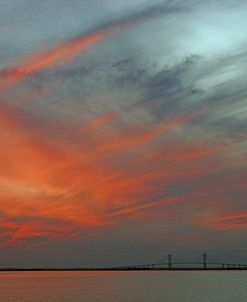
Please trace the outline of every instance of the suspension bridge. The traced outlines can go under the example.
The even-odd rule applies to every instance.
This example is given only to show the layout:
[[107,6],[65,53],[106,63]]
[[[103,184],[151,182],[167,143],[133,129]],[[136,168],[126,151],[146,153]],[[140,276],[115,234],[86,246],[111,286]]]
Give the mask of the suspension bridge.
[[216,260],[212,261],[210,258],[208,261],[208,257],[206,253],[204,253],[201,258],[200,261],[188,262],[179,262],[173,261],[173,257],[171,253],[167,257],[167,261],[163,262],[155,263],[142,264],[127,266],[113,267],[108,269],[115,270],[247,270],[247,264],[239,263],[234,263],[228,262],[224,263]]

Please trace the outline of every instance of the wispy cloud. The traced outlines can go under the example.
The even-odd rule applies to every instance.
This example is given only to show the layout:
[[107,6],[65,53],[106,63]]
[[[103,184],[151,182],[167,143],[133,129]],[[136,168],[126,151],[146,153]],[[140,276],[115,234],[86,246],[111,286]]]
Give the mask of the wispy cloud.
[[26,57],[19,60],[19,62],[10,67],[5,68],[0,72],[1,88],[3,90],[7,89],[38,72],[46,69],[54,65],[54,64],[65,63],[71,60],[77,55],[86,51],[91,46],[105,39],[131,27],[139,23],[155,17],[179,11],[179,9],[175,7],[167,7],[167,5],[161,4],[163,5],[154,6],[136,13],[98,27],[90,32],[74,38],[55,46],[48,50],[42,50],[39,52],[31,54]]
[[[154,125],[152,130],[148,131],[144,128],[135,126],[126,128],[117,124],[111,125],[119,119],[118,114],[113,112],[89,122],[81,129],[72,124],[68,127],[59,128],[55,121],[43,120],[19,109],[5,105],[1,107],[0,113],[1,121],[0,131],[4,147],[0,152],[0,156],[3,163],[0,174],[1,184],[1,204],[0,209],[11,224],[8,229],[11,235],[8,243],[32,237],[70,240],[74,238],[73,232],[77,237],[84,236],[86,230],[101,228],[119,223],[117,217],[124,217],[131,220],[149,216],[149,210],[160,209],[171,203],[180,203],[184,201],[181,197],[168,195],[169,188],[178,182],[191,181],[195,178],[213,174],[218,171],[210,164],[210,158],[218,155],[221,151],[222,146],[207,146],[202,140],[189,145],[182,141],[178,144],[174,143],[165,143],[164,138],[171,132],[190,123],[192,117],[183,117],[166,121],[160,126]],[[49,222],[53,220],[64,223],[63,232],[59,232],[57,227]],[[33,217],[39,217],[42,221],[38,224],[33,221]],[[52,132],[56,133],[55,139]],[[7,228],[6,222],[3,227]]]

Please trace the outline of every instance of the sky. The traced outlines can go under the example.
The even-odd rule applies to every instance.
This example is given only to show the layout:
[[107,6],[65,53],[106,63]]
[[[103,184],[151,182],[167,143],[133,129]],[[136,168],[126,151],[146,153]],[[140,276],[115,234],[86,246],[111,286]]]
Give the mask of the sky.
[[170,252],[177,259],[195,259],[205,251],[216,259],[247,262],[247,131],[247,54],[246,50],[247,4],[245,0],[185,0],[164,1],[126,0],[0,0],[0,267],[92,266],[130,264],[161,261]]

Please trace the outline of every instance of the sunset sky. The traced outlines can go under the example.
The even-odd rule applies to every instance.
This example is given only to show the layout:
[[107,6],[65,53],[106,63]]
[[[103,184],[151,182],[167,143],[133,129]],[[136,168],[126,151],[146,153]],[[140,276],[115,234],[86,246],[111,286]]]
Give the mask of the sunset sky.
[[247,73],[246,31],[247,25],[247,2],[243,0],[208,1],[188,0],[160,1],[132,0],[0,0],[0,266],[86,266],[128,264],[159,261],[170,252],[178,257],[192,259],[206,251],[216,259],[220,257],[247,262],[247,91],[246,87]]

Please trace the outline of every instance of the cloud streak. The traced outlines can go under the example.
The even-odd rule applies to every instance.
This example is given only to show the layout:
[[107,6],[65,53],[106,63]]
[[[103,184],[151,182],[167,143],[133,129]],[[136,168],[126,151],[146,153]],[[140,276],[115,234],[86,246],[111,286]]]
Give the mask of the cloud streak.
[[126,30],[140,23],[153,18],[167,14],[177,12],[179,8],[169,7],[163,4],[162,5],[154,6],[110,23],[102,25],[88,33],[84,34],[55,46],[48,50],[40,51],[34,54],[31,54],[26,57],[19,60],[19,62],[11,67],[3,69],[0,73],[1,90],[5,90],[10,88],[18,83],[35,74],[57,64],[65,63],[71,60],[76,56],[86,51],[90,47],[103,40],[104,40],[110,36],[113,36],[124,30]]

